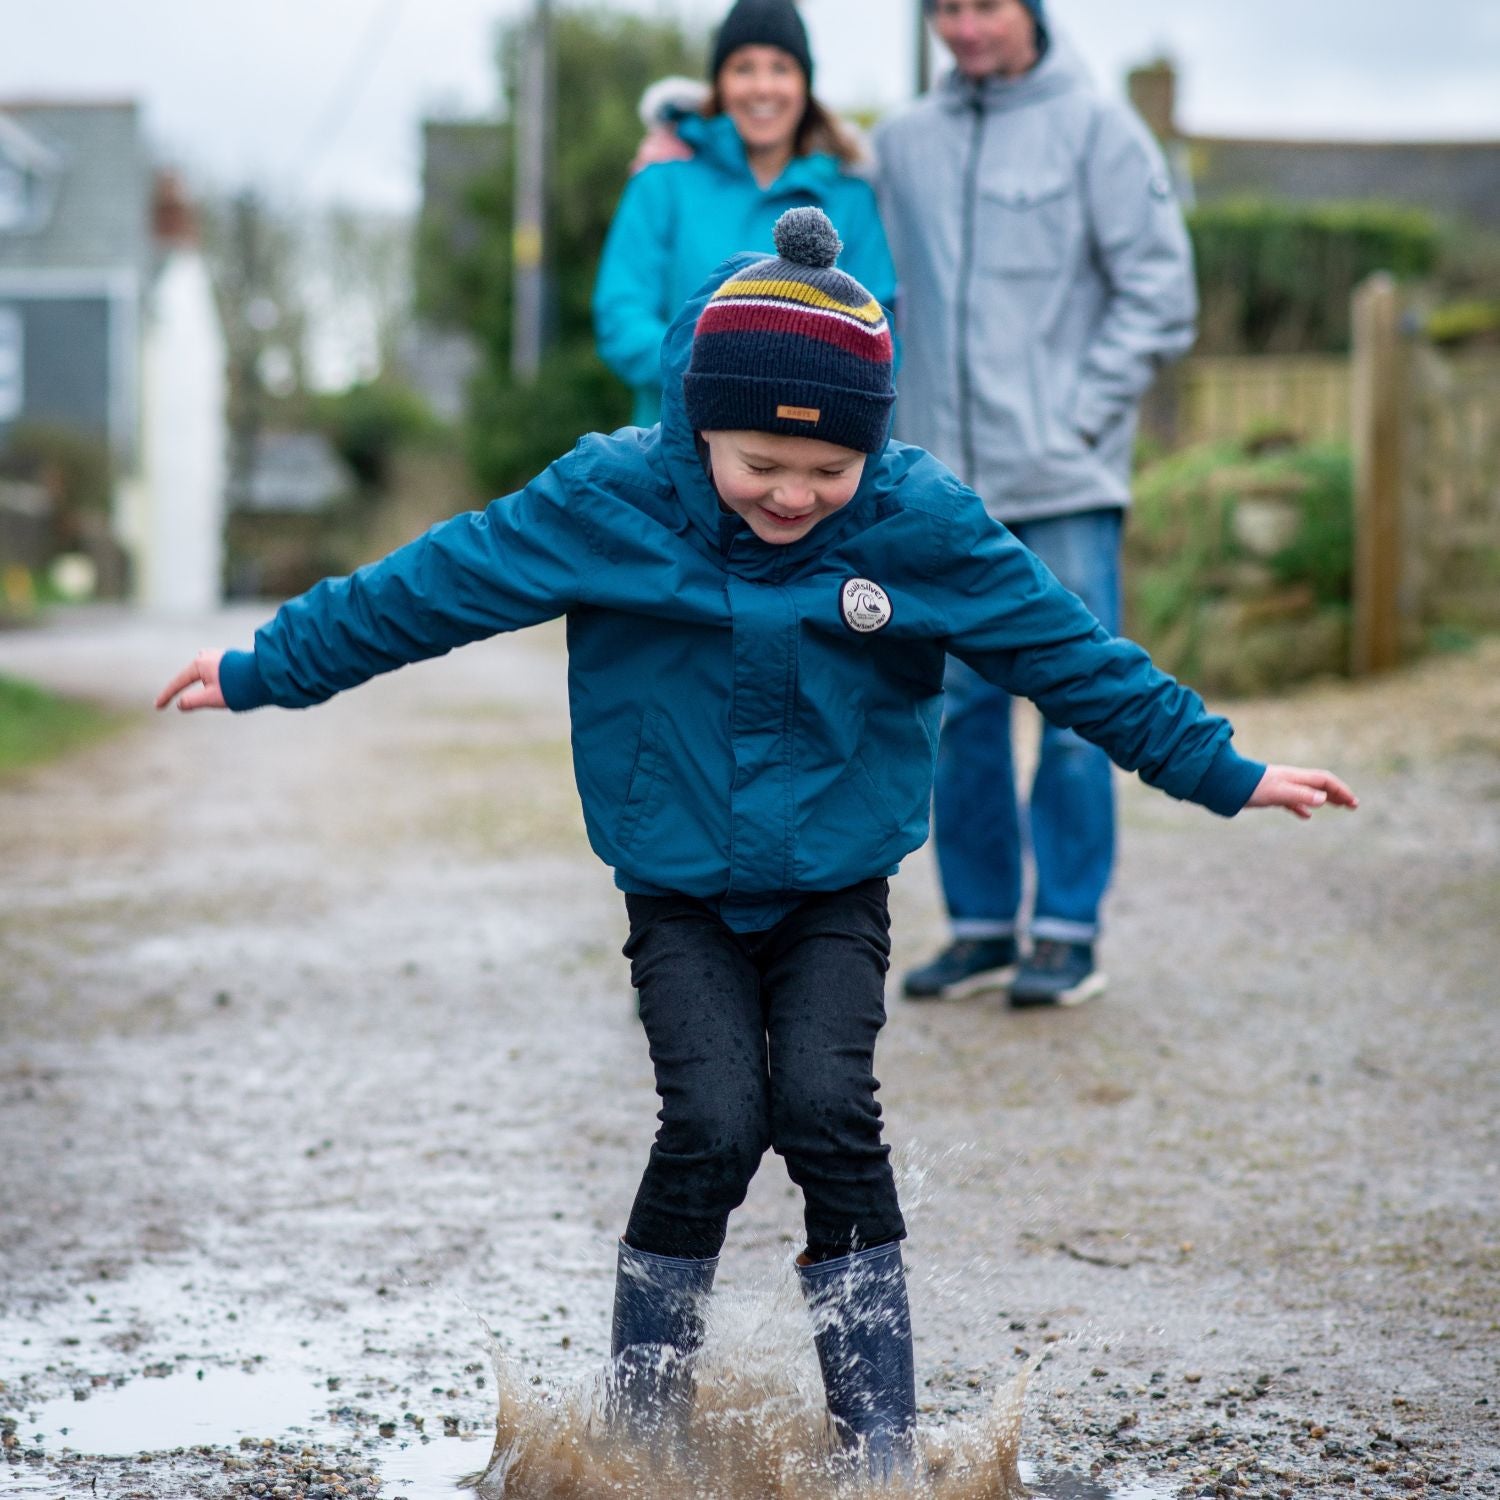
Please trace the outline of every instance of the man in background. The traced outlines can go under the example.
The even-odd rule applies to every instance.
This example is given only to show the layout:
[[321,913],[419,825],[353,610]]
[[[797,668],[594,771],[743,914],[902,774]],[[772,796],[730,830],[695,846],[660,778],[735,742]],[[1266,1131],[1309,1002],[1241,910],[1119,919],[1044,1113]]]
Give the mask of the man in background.
[[[1196,305],[1189,241],[1160,151],[1132,110],[1099,94],[1065,41],[1049,31],[1041,0],[926,0],[930,23],[957,63],[949,77],[875,135],[881,206],[899,277],[898,326],[903,342],[896,435],[928,449],[949,465],[1112,631],[1120,628],[1120,532],[1127,505],[1138,404],[1161,362],[1185,353],[1193,340]],[[1013,1006],[1074,1005],[1101,993],[1107,983],[1097,961],[1100,908],[1114,866],[1115,812],[1109,759],[1073,732],[1045,723],[1029,804],[1029,841],[1023,832],[1013,769],[1009,697],[950,657],[934,805],[934,834],[953,940],[932,961],[904,976],[906,997],[919,1001],[1008,986]],[[1029,842],[1036,870],[1029,923],[1022,925],[1023,848]]]

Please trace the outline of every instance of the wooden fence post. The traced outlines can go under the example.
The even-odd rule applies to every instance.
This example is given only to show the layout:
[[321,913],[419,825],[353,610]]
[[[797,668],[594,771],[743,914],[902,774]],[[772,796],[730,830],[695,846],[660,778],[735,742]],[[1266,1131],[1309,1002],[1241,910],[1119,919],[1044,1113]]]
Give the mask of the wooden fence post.
[[1398,663],[1401,648],[1400,605],[1404,539],[1401,523],[1403,473],[1404,364],[1400,324],[1400,297],[1393,277],[1377,272],[1356,288],[1352,301],[1351,431],[1354,471],[1354,551],[1351,671],[1356,677],[1390,669]]

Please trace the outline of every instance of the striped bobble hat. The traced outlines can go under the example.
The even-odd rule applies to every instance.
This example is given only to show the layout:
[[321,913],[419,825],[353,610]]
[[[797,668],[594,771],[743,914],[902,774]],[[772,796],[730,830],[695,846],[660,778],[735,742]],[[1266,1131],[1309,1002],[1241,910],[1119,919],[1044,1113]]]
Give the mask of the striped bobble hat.
[[894,395],[892,337],[882,307],[859,282],[834,266],[843,244],[823,211],[807,207],[789,210],[776,222],[774,239],[778,255],[748,266],[722,283],[706,305],[696,325],[684,392],[687,415],[695,431],[747,430],[816,438],[867,453],[877,452],[885,443]]

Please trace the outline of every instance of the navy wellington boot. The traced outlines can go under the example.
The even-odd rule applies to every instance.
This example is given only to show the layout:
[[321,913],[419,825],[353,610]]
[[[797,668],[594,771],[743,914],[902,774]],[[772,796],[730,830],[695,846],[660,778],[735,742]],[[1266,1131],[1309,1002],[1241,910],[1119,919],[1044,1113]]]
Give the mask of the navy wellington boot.
[[662,1256],[634,1249],[621,1240],[619,1246],[611,1342],[614,1371],[614,1411],[636,1436],[652,1439],[682,1427],[690,1410],[692,1398],[692,1359],[703,1340],[702,1304],[712,1287],[719,1259],[694,1260]]
[[863,1463],[870,1477],[880,1482],[909,1476],[913,1470],[916,1412],[913,1347],[904,1269],[899,1243],[893,1242],[829,1261],[797,1267],[804,1296],[813,1313],[815,1341],[830,1411],[845,1443]]

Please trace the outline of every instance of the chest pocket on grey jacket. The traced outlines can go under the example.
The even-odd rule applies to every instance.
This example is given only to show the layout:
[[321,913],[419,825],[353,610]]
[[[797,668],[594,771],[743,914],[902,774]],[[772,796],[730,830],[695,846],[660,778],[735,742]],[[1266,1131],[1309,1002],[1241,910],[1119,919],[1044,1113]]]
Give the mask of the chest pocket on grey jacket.
[[1068,175],[1051,174],[1044,176],[993,177],[982,184],[977,201],[977,263],[984,273],[1008,276],[1056,275],[1064,262],[1078,209],[1073,197],[1074,179]]

